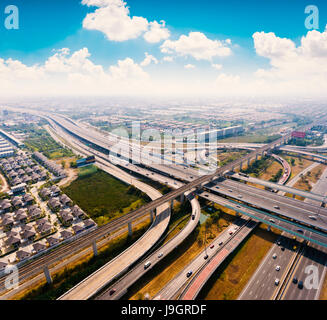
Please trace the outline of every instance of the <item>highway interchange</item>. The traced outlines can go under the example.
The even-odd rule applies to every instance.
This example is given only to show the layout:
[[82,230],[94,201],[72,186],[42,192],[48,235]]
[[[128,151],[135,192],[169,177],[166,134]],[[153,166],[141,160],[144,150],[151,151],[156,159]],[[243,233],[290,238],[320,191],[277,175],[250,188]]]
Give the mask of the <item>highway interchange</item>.
[[[303,202],[249,186],[242,183],[220,177],[225,172],[239,166],[242,161],[244,162],[257,156],[284,141],[286,136],[268,146],[264,146],[240,159],[233,162],[211,174],[198,178],[196,170],[176,165],[169,166],[155,165],[151,168],[141,168],[120,160],[120,166],[128,170],[133,171],[169,185],[176,189],[165,196],[157,195],[157,199],[139,210],[132,212],[130,216],[156,210],[157,212],[152,228],[135,244],[95,273],[96,277],[92,275],[64,295],[62,299],[87,299],[94,296],[104,288],[111,281],[127,270],[132,263],[128,259],[132,251],[136,258],[132,261],[137,261],[154,246],[166,229],[169,222],[171,202],[177,197],[186,194],[190,196],[190,192],[196,192],[202,197],[220,204],[225,203],[226,207],[230,207],[243,214],[248,213],[248,217],[243,221],[263,221],[269,225],[287,228],[299,237],[307,237],[311,240],[321,245],[325,244],[325,237],[323,233],[326,229],[327,215],[327,209],[321,208],[315,203]],[[195,198],[191,196],[190,199],[195,220],[189,222],[179,238],[174,236],[173,240],[180,243],[195,227],[199,218],[199,205]],[[162,297],[166,294],[171,298],[176,297],[176,293],[185,285],[185,275],[183,276],[184,281],[174,282],[173,289],[167,289],[158,295]],[[309,263],[317,250],[305,249],[304,258],[299,260],[299,264]],[[69,128],[67,132],[72,133],[71,128],[72,124],[65,120],[58,120],[58,117],[48,117],[55,120],[56,125]],[[280,259],[280,264],[289,263],[294,252],[290,250],[284,250],[285,254],[284,260]],[[133,269],[133,277],[144,272],[144,260]],[[116,285],[123,296],[124,280],[128,282],[128,272]],[[191,262],[196,264],[191,269],[198,270],[206,260],[201,256],[196,263],[196,259]],[[105,147],[103,138],[98,141],[98,135],[89,139],[101,148]],[[160,259],[163,248],[160,248],[151,255],[153,262]],[[76,135],[81,134],[78,130],[73,132],[74,136],[74,143],[80,147],[85,137],[84,133],[82,141],[77,142]],[[102,155],[98,160],[98,165],[106,168],[108,160],[104,166],[104,158]],[[216,253],[220,251],[215,249],[206,261],[212,261]],[[221,242],[226,242],[225,238],[220,238],[215,246],[218,249]],[[289,245],[292,249],[293,243],[288,243],[286,239],[281,245],[285,247]],[[275,216],[275,221],[271,222],[271,213]],[[153,235],[151,238],[151,229],[156,228],[157,232],[153,231]],[[108,298],[108,288],[103,294]],[[219,237],[226,237],[227,230]],[[322,262],[324,258],[319,257],[317,262]],[[308,217],[313,215],[317,218],[313,220]],[[291,221],[280,218],[281,216],[293,220]],[[170,250],[168,241],[165,248]],[[298,223],[306,223],[306,227]],[[257,293],[255,300],[261,295]],[[319,194],[319,189],[314,193]],[[312,227],[318,227],[318,231]],[[306,261],[305,256],[310,257]],[[116,262],[117,268],[113,267]],[[240,243],[244,237],[237,242]],[[267,290],[263,291],[268,295]],[[288,295],[292,298],[292,293]]]

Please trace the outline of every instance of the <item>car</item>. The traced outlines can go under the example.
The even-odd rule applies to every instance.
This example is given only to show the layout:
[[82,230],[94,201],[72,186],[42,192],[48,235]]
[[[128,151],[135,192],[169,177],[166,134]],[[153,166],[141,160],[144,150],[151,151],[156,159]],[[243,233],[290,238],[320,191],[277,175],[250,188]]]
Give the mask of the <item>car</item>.
[[223,243],[222,240],[219,244],[220,247]]
[[205,194],[205,197],[209,197],[209,195],[207,194]]
[[193,213],[192,218],[192,220],[195,220],[195,215]]
[[210,249],[213,249],[214,248],[214,244],[213,243],[210,247]]
[[280,281],[277,277],[275,280],[275,285],[278,286]]
[[191,270],[187,273],[187,277],[189,278],[193,273]]
[[239,198],[243,198],[243,196],[242,195],[238,195]]
[[281,247],[281,250],[284,251],[285,251],[285,247]]
[[116,291],[117,290],[113,288],[113,290],[112,288],[109,292],[109,295],[112,296]]
[[230,232],[229,230],[229,235],[232,235],[233,233],[232,229]]
[[295,285],[296,284],[298,283],[298,280],[295,276],[292,281]]
[[280,271],[280,266],[278,266],[280,265],[276,266],[275,270],[278,271]]
[[205,260],[208,259],[208,255],[205,255],[204,258]]
[[228,189],[228,191],[232,193],[233,191],[234,190]]
[[272,257],[274,259],[276,259],[277,258],[277,254],[273,254]]
[[158,254],[158,258],[161,258],[163,256],[163,252],[162,252]]
[[240,208],[242,208],[238,205],[235,207]]
[[191,179],[193,179],[193,176],[190,176]]
[[280,209],[280,207],[276,205],[273,207],[276,209]]
[[317,218],[316,217],[311,215],[311,216],[308,217],[313,220],[317,220]]
[[150,268],[151,262],[152,261],[149,261],[145,263],[144,268],[145,269],[147,269],[149,266]]
[[298,232],[303,234],[304,231],[301,229],[297,229],[297,233]]
[[299,281],[298,283],[298,287],[299,289],[303,289],[303,281]]
[[216,189],[219,189],[218,185],[217,187],[216,185]]
[[275,220],[271,219],[268,220],[272,223],[275,223]]

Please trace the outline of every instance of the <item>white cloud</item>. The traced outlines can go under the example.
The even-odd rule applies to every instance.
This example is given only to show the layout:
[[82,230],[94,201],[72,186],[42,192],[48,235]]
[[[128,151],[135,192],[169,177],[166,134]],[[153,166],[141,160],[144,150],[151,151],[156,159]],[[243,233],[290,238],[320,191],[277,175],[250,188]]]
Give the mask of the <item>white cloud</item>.
[[299,47],[290,39],[277,37],[274,33],[270,33],[258,32],[253,35],[254,43],[257,54],[268,59],[271,67],[266,69],[261,68],[256,71],[255,76],[261,81],[275,90],[282,92],[294,92],[322,94],[327,88],[327,29],[323,32],[313,31],[309,31],[306,36],[302,37]]
[[171,54],[175,53],[182,56],[191,56],[197,60],[210,60],[214,57],[219,56],[219,57],[228,56],[231,54],[231,49],[225,44],[221,41],[217,40],[212,40],[206,37],[203,33],[199,32],[191,32],[187,35],[182,35],[177,41],[167,40],[161,45],[161,52]]
[[146,56],[145,58],[140,64],[142,67],[150,65],[153,61],[154,64],[158,64],[158,60],[152,55],[149,55],[146,51],[145,56]]
[[188,64],[183,67],[186,69],[193,69],[196,67],[192,64]]
[[165,56],[164,58],[163,56],[163,61],[170,62],[172,62],[174,60],[173,57],[169,56]]
[[165,27],[165,21],[161,21],[161,24],[156,21],[154,21],[149,23],[149,31],[148,31],[144,34],[144,38],[147,42],[152,43],[157,43],[163,40],[165,40],[169,38],[170,37],[170,33],[168,29],[166,28]]
[[126,40],[135,39],[143,35],[146,42],[155,43],[169,38],[170,34],[169,30],[165,26],[165,22],[158,23],[157,21],[149,22],[146,18],[135,16],[131,17],[127,3],[122,0],[82,0],[83,5],[99,7],[93,12],[88,14],[83,21],[83,28],[90,30],[98,30],[105,34],[108,40],[121,42]]
[[[133,59],[127,58],[123,60],[119,60],[116,65],[112,65],[106,71],[101,65],[97,65],[91,61],[89,52],[87,48],[82,49],[71,53],[69,49],[65,48],[57,51],[42,64],[28,66],[17,60],[7,59],[9,60],[0,59],[0,94],[7,94],[40,94],[110,94],[138,92],[150,86],[150,76]],[[151,61],[156,58],[150,56]]]
[[224,67],[220,64],[212,64],[212,67],[216,69],[216,70],[220,70]]
[[128,8],[125,2],[118,0],[101,0],[83,0],[83,4],[100,7],[93,12],[88,14],[83,21],[83,28],[91,30],[97,30],[103,32],[109,40],[116,41],[125,41],[131,39],[135,39],[148,29],[148,20],[142,17],[130,17]]

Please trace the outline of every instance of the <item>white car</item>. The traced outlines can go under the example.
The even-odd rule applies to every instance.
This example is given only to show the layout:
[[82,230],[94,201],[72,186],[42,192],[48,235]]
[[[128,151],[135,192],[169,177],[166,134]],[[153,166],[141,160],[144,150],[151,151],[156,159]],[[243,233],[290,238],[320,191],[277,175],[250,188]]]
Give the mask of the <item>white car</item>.
[[277,277],[275,280],[275,285],[278,286],[280,281]]
[[280,271],[280,266],[278,266],[280,265],[276,266],[275,270],[278,271]]

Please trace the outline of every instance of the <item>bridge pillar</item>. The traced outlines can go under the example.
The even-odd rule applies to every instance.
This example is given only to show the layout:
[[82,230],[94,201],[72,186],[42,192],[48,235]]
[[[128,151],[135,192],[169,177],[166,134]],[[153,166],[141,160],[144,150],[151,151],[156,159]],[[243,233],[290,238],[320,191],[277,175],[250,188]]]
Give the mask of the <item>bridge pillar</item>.
[[257,162],[258,158],[258,154],[256,154],[255,159]]
[[241,160],[240,167],[240,172],[242,170],[242,166],[243,164]]
[[181,194],[180,199],[180,203],[183,203],[184,201],[184,194]]
[[150,214],[151,223],[153,223],[155,214],[154,215],[154,210],[152,210],[151,209]]
[[271,231],[271,227],[272,226],[268,225],[267,230],[269,233]]
[[174,200],[171,200],[170,209],[171,207],[171,214],[173,210]]
[[251,159],[249,158],[247,162],[247,165],[249,168],[250,164]]
[[128,233],[129,237],[131,237],[133,233],[132,228],[132,222],[128,222]]
[[97,256],[98,254],[96,241],[94,240],[92,244],[93,252],[94,256]]
[[49,271],[48,266],[45,266],[43,269],[46,279],[48,284],[51,284],[52,283],[52,279]]

